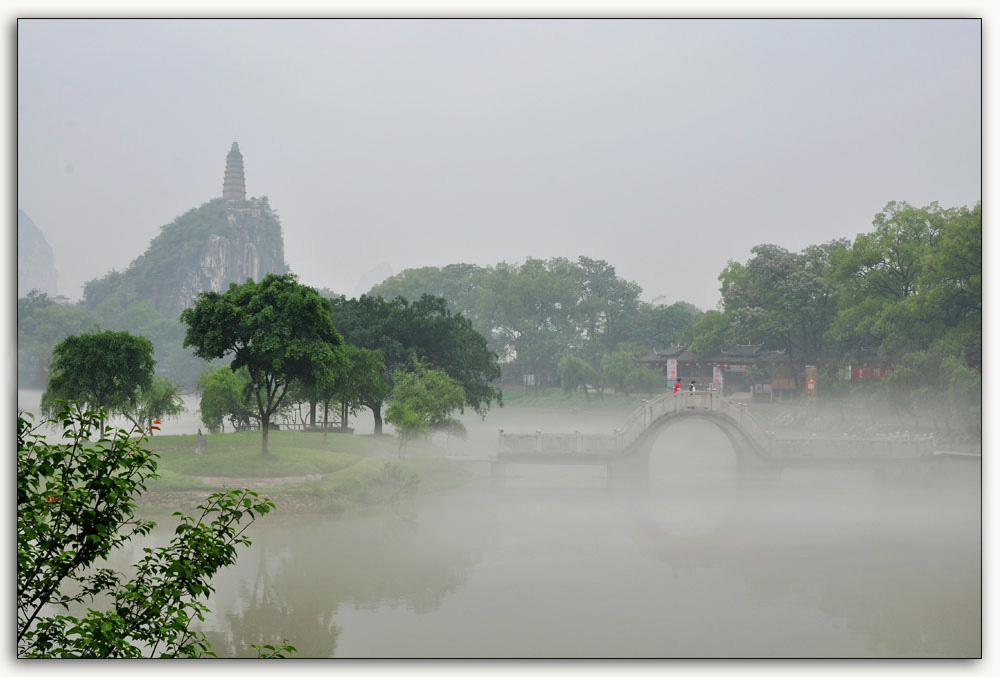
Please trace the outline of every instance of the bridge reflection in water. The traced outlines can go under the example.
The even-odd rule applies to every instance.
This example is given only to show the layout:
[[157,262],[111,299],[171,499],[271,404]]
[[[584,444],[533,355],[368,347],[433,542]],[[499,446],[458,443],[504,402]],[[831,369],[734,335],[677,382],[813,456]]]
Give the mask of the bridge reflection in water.
[[785,468],[838,465],[870,465],[878,469],[932,459],[935,453],[933,436],[860,437],[803,435],[780,436],[765,430],[748,412],[746,404],[728,400],[716,392],[672,392],[644,402],[628,416],[622,426],[608,434],[558,433],[512,433],[500,430],[498,455],[492,461],[491,473],[495,486],[503,486],[507,466],[512,464],[597,465],[606,467],[609,489],[649,490],[650,454],[656,441],[667,428],[681,420],[701,419],[715,425],[730,442],[736,461],[738,474],[742,480],[773,479]]

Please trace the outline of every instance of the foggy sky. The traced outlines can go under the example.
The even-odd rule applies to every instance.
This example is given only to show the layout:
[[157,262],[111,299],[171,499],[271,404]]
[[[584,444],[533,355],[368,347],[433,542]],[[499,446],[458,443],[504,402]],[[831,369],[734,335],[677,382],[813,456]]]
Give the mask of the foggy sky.
[[235,138],[244,155],[248,196],[267,195],[282,219],[286,260],[305,283],[352,295],[361,275],[385,262],[397,273],[406,268],[464,262],[483,265],[557,256],[603,258],[652,297],[692,302],[703,310],[716,307],[720,272],[728,260],[746,261],[754,244],[774,243],[792,250],[869,230],[873,216],[890,200],[969,207],[981,198],[981,24],[968,20],[20,20],[17,29],[17,201],[53,246],[60,293],[79,299],[84,282],[130,265],[165,223],[221,193],[225,156]]

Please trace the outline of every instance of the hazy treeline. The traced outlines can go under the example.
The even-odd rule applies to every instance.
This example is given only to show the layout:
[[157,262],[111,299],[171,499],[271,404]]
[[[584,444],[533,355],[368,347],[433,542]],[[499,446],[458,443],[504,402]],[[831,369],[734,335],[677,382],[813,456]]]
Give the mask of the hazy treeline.
[[837,375],[838,368],[877,360],[895,371],[880,381],[862,382],[851,395],[888,405],[912,418],[914,425],[930,417],[935,425],[950,430],[952,421],[960,422],[965,430],[978,431],[981,413],[982,321],[982,206],[943,209],[935,203],[919,209],[904,202],[891,202],[874,218],[872,231],[859,234],[853,241],[838,240],[793,253],[775,245],[757,245],[746,263],[730,262],[720,275],[722,310],[705,313],[694,325],[694,350],[704,352],[733,343],[762,343],[771,348],[786,350],[796,367],[811,363],[820,367],[819,396],[836,399],[849,393],[848,383]]
[[820,396],[836,398],[846,394],[849,384],[838,376],[838,368],[875,359],[896,369],[886,380],[867,384],[860,392],[916,417],[923,403],[946,429],[954,417],[975,428],[980,415],[982,347],[982,205],[944,209],[935,203],[919,209],[904,202],[891,202],[873,219],[873,229],[855,237],[810,246],[796,253],[773,244],[757,245],[745,263],[731,261],[720,274],[720,309],[701,312],[683,301],[669,306],[640,301],[640,286],[619,277],[607,262],[581,257],[576,263],[563,258],[482,267],[465,264],[407,270],[374,287],[371,294],[415,298],[424,292],[444,297],[452,309],[467,316],[502,359],[506,377],[533,374],[544,383],[558,383],[562,374],[574,373],[573,382],[599,386],[625,384],[620,352],[632,353],[684,343],[702,357],[737,344],[763,344],[766,349],[784,350],[799,371],[808,363],[821,367]]
[[[603,260],[557,258],[482,266],[459,264],[406,270],[374,287],[368,296],[416,301],[425,294],[444,298],[447,310],[465,317],[499,357],[505,379],[519,382],[522,374],[534,374],[538,385],[556,385],[571,366],[577,382],[628,388],[628,355],[684,343],[701,356],[739,344],[762,344],[768,349],[785,350],[796,368],[815,363],[820,369],[819,396],[836,398],[847,393],[848,385],[837,373],[838,368],[876,358],[896,370],[881,382],[866,384],[862,392],[916,418],[923,405],[947,428],[956,416],[974,428],[980,415],[982,344],[982,205],[945,209],[934,203],[922,208],[892,201],[874,219],[872,229],[855,237],[810,246],[796,253],[774,244],[758,244],[745,262],[731,261],[720,274],[720,308],[703,312],[685,301],[667,305],[643,302],[640,286],[619,276],[613,266]],[[113,297],[96,304],[88,289],[88,300],[76,306],[60,306],[38,292],[18,300],[18,380],[21,387],[43,386],[52,346],[62,338],[91,328],[120,329],[149,338],[156,348],[157,371],[192,388],[205,366],[181,347],[185,328],[175,319],[161,315],[151,301]],[[649,385],[633,379],[633,391],[645,390]],[[569,355],[587,366],[565,363]]]
[[399,296],[413,300],[425,293],[445,298],[450,309],[469,318],[477,331],[487,338],[487,345],[500,357],[505,378],[518,379],[523,374],[535,374],[537,384],[559,383],[558,364],[569,353],[598,369],[604,356],[615,352],[624,343],[632,352],[690,342],[692,324],[701,312],[690,303],[680,302],[668,306],[640,301],[640,285],[617,276],[615,267],[604,261],[580,257],[576,262],[563,258],[529,259],[522,264],[501,263],[484,267],[467,264],[409,269],[375,286],[370,293],[388,298]]
[[23,388],[44,388],[47,381],[53,348],[65,337],[99,329],[123,331],[149,339],[154,346],[156,361],[156,372],[189,389],[193,388],[205,367],[202,361],[194,357],[193,352],[182,347],[185,329],[177,318],[170,318],[157,311],[151,300],[136,301],[123,308],[117,302],[109,301],[96,310],[89,310],[83,304],[63,305],[55,302],[46,294],[33,291],[18,301],[17,331],[18,387]]

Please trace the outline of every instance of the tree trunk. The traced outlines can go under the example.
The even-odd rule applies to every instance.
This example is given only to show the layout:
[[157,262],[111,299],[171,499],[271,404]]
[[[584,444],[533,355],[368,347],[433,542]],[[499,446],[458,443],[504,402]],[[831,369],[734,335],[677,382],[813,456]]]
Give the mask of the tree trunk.
[[328,415],[329,401],[325,399],[324,404],[323,429],[323,438],[324,444],[327,440],[328,428]]
[[310,424],[311,428],[316,426],[316,416],[317,404],[316,400],[310,400]]
[[262,455],[266,457],[269,456],[268,447],[269,415],[265,414],[261,419],[262,439]]
[[383,423],[381,413],[381,403],[370,407],[373,413],[374,417],[374,435],[382,435],[382,425]]
[[346,400],[341,402],[341,428],[346,430],[348,421],[348,405]]

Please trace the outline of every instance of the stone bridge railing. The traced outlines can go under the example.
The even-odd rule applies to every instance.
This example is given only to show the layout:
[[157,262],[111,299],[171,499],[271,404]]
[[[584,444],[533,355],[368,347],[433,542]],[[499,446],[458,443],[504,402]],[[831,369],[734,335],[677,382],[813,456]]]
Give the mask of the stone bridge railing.
[[610,457],[625,454],[660,418],[680,413],[708,413],[725,417],[738,426],[765,458],[776,460],[828,460],[912,458],[930,456],[934,453],[934,436],[891,435],[866,438],[847,437],[824,437],[806,434],[792,437],[780,437],[766,430],[748,413],[746,404],[728,400],[715,392],[681,392],[677,394],[666,393],[643,403],[629,414],[622,426],[609,434],[564,434],[542,433],[539,429],[532,433],[508,433],[501,430],[499,436],[499,456],[539,457],[582,456]]

